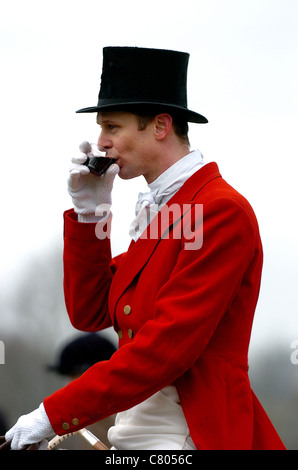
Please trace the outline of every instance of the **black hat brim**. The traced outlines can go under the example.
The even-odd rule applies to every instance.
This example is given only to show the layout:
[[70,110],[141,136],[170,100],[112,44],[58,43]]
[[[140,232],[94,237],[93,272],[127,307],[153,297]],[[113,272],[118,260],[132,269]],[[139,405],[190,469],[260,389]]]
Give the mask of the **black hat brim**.
[[171,105],[167,103],[139,102],[124,102],[118,103],[113,103],[84,108],[77,110],[76,113],[88,113],[110,111],[133,111],[137,112],[139,111],[143,113],[146,112],[167,112],[173,116],[185,119],[187,122],[198,123],[204,124],[208,122],[207,118],[200,114],[183,107],[174,105]]

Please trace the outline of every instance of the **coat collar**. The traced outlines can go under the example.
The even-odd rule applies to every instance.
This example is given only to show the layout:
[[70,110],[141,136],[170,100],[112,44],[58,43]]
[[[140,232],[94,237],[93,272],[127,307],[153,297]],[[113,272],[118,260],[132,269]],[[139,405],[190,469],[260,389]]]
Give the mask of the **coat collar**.
[[[158,232],[158,237],[153,238],[142,236],[136,242],[132,241],[126,254],[122,259],[121,263],[116,272],[113,279],[110,290],[110,313],[114,312],[118,300],[127,287],[129,286],[135,277],[149,260],[160,240],[163,234]],[[152,229],[153,224],[161,225],[159,222],[163,216],[167,206],[174,204],[182,205],[187,203],[193,205],[196,194],[207,184],[213,179],[221,176],[217,164],[213,162],[204,166],[191,176],[159,212],[147,228],[150,233],[157,233]],[[171,227],[178,220],[175,216],[169,219],[169,223],[163,232]]]

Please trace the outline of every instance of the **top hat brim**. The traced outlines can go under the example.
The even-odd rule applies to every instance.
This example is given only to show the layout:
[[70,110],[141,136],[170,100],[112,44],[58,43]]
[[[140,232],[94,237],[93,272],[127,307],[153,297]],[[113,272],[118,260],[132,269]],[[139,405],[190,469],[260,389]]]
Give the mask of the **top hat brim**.
[[166,103],[154,102],[137,102],[117,102],[106,104],[100,104],[96,106],[84,108],[77,110],[76,113],[91,113],[95,112],[116,111],[134,111],[136,112],[141,111],[142,113],[147,112],[167,112],[175,117],[184,118],[187,122],[198,123],[208,123],[207,118],[200,114],[183,107],[176,105]]

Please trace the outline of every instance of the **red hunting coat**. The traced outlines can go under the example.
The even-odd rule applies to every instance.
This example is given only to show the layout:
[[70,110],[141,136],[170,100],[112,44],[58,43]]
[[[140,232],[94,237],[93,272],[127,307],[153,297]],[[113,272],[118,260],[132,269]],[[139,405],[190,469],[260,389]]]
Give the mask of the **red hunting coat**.
[[[249,382],[247,357],[254,313],[259,293],[262,267],[262,248],[257,221],[251,206],[244,198],[222,179],[216,163],[209,163],[192,176],[162,209],[152,223],[162,226],[161,233],[150,239],[144,237],[132,243],[126,253],[111,259],[109,238],[99,239],[95,234],[95,224],[78,223],[73,209],[65,213],[64,283],[66,304],[71,322],[76,328],[86,331],[96,331],[113,325],[119,336],[119,348],[110,360],[94,365],[78,379],[45,399],[44,405],[55,432],[61,434],[73,431],[118,412],[131,408],[169,384],[175,384],[191,435],[197,449],[217,450],[224,449],[285,449],[283,444],[252,390]],[[191,230],[202,243],[194,249],[190,249],[189,234]],[[167,228],[163,222],[166,212],[171,205],[188,209],[175,210],[168,218]],[[195,221],[196,207],[203,207],[203,225]]]

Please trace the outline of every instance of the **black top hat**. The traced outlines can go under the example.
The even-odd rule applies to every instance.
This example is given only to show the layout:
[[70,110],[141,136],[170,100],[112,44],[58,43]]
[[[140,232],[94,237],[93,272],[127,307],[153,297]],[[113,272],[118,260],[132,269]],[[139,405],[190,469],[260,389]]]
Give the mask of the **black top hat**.
[[187,108],[187,72],[189,57],[189,53],[168,50],[130,47],[104,47],[103,52],[103,64],[100,89],[97,106],[80,109],[76,113],[86,113],[104,111],[129,110],[145,112],[168,112],[175,116],[183,118],[188,122],[201,123],[209,122],[205,117]]
[[71,375],[85,372],[88,368],[98,362],[109,360],[116,350],[113,344],[107,339],[95,333],[88,333],[90,334],[83,335],[73,340],[64,346],[60,352],[58,360],[56,364],[47,366],[47,369],[63,375]]

